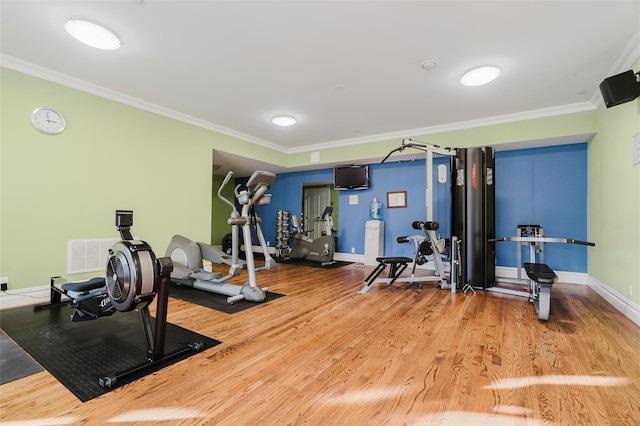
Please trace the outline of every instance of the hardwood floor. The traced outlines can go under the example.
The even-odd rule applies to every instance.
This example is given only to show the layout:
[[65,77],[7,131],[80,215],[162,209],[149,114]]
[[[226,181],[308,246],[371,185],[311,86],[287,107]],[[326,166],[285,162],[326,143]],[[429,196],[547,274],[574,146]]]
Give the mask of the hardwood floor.
[[83,404],[46,371],[0,386],[0,421],[22,424],[141,424],[286,425],[357,425],[476,424],[640,425],[640,329],[586,286],[554,284],[549,322],[539,322],[532,306],[523,298],[486,292],[453,295],[428,283],[423,289],[409,288],[407,284],[377,285],[366,294],[357,294],[370,268],[353,265],[331,270],[279,264],[274,270],[257,274],[260,284],[287,296],[232,315],[170,299],[168,321],[222,341],[221,345]]

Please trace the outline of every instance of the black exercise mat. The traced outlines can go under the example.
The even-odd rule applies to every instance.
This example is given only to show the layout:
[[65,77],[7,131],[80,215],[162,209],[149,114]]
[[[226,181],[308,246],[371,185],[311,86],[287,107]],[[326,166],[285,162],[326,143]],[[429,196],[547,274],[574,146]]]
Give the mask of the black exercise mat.
[[311,261],[304,259],[289,259],[285,260],[277,259],[276,262],[281,263],[294,265],[301,266],[306,266],[319,268],[326,269],[333,269],[349,265],[354,262],[339,261],[335,261],[328,265],[323,266],[321,262],[317,262]]
[[[139,313],[135,311],[123,313],[118,311],[112,316],[84,322],[71,322],[70,317],[72,310],[64,304],[36,310],[32,306],[22,307],[0,311],[0,323],[2,330],[79,399],[85,402],[109,391],[98,385],[98,378],[106,376],[111,376],[146,363],[146,344]],[[165,356],[184,348],[190,343],[202,342],[204,351],[221,342],[171,324],[167,324],[165,350]],[[159,370],[196,353],[189,350],[186,354],[169,359],[143,371],[140,375],[118,381],[112,389]]]
[[172,282],[168,296],[191,303],[229,314],[237,313],[258,305],[272,301],[285,295],[272,292],[267,292],[265,302],[251,302],[244,300],[236,302],[232,305],[227,303],[227,296],[198,289],[190,287],[187,285],[179,285]]
[[0,332],[0,385],[43,371],[43,369],[23,350],[12,341],[2,332]]

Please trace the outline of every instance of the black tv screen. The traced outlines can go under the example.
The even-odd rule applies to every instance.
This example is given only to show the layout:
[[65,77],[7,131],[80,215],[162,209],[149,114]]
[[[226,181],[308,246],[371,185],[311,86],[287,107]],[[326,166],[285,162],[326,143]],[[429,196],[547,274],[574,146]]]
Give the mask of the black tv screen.
[[353,165],[351,166],[339,166],[334,168],[334,188],[338,190],[352,190],[369,188],[368,167],[367,165]]

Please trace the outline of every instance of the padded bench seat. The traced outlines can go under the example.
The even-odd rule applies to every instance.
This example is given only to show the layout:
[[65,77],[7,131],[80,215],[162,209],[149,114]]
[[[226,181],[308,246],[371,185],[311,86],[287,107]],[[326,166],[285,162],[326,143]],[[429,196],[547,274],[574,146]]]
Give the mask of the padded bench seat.
[[67,282],[63,277],[51,277],[50,282],[50,304],[36,306],[35,309],[42,309],[62,303],[62,296],[68,297],[75,308],[71,316],[72,322],[95,319],[101,316],[107,316],[113,314],[116,310],[110,302],[106,288],[106,279],[103,277],[95,277],[85,281],[77,282]]
[[89,280],[81,282],[72,282],[63,284],[59,287],[67,294],[73,294],[75,293],[84,294],[93,290],[104,288],[106,286],[105,282],[105,278],[101,277],[96,277]]
[[56,304],[61,302],[61,296],[63,295],[68,297],[73,300],[86,295],[102,292],[106,287],[106,282],[104,277],[95,277],[85,281],[77,282],[67,282],[63,277],[51,277],[51,284],[50,304]]
[[524,267],[528,277],[532,280],[542,285],[548,286],[552,286],[557,279],[557,275],[555,273],[548,265],[539,263],[524,263]]
[[376,260],[378,264],[365,280],[365,286],[360,291],[360,293],[365,293],[371,286],[379,275],[389,266],[389,285],[393,284],[396,280],[413,260],[413,259],[406,257],[377,257]]
[[413,259],[406,257],[377,257],[375,260],[381,264],[391,264],[389,265],[398,264],[406,264],[413,261]]

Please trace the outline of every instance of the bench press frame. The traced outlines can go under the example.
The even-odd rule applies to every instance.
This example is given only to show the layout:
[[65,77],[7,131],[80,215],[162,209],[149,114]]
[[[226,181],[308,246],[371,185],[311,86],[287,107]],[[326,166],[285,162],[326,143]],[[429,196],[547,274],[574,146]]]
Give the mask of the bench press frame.
[[[492,239],[488,242],[512,241],[517,242],[518,260],[517,279],[501,278],[496,278],[496,284],[503,283],[513,283],[529,286],[526,290],[521,291],[498,287],[490,287],[485,290],[489,291],[526,297],[534,304],[539,320],[548,320],[550,311],[550,296],[553,283],[557,281],[557,276],[553,270],[543,263],[544,255],[544,243],[553,243],[576,244],[591,246],[595,246],[595,243],[566,238],[552,238],[544,236],[543,228],[538,225],[518,225],[517,236]],[[529,247],[529,262],[524,263],[524,269],[529,279],[521,279],[521,246],[526,243]],[[527,227],[537,229],[532,236],[523,236],[521,231]]]

